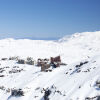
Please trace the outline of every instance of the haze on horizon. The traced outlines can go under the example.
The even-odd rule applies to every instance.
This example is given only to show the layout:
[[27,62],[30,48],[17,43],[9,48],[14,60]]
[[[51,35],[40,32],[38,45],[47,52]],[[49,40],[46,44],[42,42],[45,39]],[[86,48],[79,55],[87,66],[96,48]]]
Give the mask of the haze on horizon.
[[5,38],[21,38],[40,39],[57,39],[66,35],[69,35],[78,32],[95,31],[99,31],[100,29],[100,0],[0,0],[0,39]]

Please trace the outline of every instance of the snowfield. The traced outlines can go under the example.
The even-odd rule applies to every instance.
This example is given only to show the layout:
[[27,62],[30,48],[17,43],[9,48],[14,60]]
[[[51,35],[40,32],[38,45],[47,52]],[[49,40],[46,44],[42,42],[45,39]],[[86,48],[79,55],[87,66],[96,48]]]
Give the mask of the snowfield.
[[[24,39],[14,40],[16,39],[4,39],[0,40],[0,92],[0,100],[100,100],[100,31],[95,31],[97,32],[90,32],[76,33],[69,37],[65,36],[65,37],[57,41],[32,40]],[[46,58],[55,57],[57,56],[60,55],[62,62],[68,64],[66,65],[61,65],[60,67],[52,69],[52,72],[41,72],[41,68],[34,65],[22,64],[18,64],[16,60],[9,60],[10,57],[15,57],[19,56],[19,58],[24,59],[28,57],[32,57],[35,61],[39,58]],[[14,89],[20,89],[24,92],[24,96],[12,96],[11,94],[11,90]],[[49,92],[46,94],[45,90]],[[45,98],[45,95],[47,95],[47,98]],[[1,59],[3,58],[8,58],[6,59]]]

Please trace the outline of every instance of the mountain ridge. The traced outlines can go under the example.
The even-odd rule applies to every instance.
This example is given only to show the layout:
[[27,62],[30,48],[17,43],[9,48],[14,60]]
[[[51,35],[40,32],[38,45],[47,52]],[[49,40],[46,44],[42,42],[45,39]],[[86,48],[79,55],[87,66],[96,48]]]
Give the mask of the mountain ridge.
[[[100,96],[100,89],[99,85],[100,77],[100,45],[100,31],[95,31],[97,32],[92,32],[78,33],[74,34],[68,38],[69,37],[65,37],[64,39],[56,41],[35,40],[24,39],[17,39],[19,40],[11,39],[6,39],[0,40],[0,92],[0,100],[45,100],[44,95],[45,97],[45,92],[44,90],[48,91],[49,89],[50,93],[47,98],[50,100],[99,100]],[[15,57],[19,56],[19,58],[24,60],[28,57],[32,57],[36,62],[38,58],[44,59],[45,58],[55,57],[57,56],[60,55],[61,59],[62,62],[67,64],[66,65],[58,67],[59,68],[51,68],[53,72],[41,72],[41,68],[34,65],[22,64],[18,64],[16,60],[9,60],[10,57]],[[13,96],[11,95],[11,89],[22,89],[24,93],[24,96],[19,97]],[[2,60],[2,58],[7,58],[7,60]],[[18,72],[14,73],[15,69]],[[9,90],[10,92],[6,92]]]

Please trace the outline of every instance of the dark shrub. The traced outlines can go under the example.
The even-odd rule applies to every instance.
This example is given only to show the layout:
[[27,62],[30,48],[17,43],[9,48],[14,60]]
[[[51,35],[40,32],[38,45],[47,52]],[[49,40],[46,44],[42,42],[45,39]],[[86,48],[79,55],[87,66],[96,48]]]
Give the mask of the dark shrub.
[[26,63],[25,60],[21,59],[19,59],[18,62],[18,64],[25,64]]
[[19,96],[17,97],[21,96],[24,96],[24,91],[23,93],[22,89],[13,89],[11,92],[11,96]]
[[59,64],[65,66],[68,64],[64,63]]
[[97,100],[100,100],[100,96],[99,97],[98,95]]
[[9,71],[9,74],[16,73],[18,73],[24,70],[22,69],[11,69],[13,70]]
[[17,56],[18,57],[14,56],[16,57],[10,57],[9,60],[18,60],[19,57]]
[[99,89],[100,87],[100,80],[97,80],[96,83],[96,85]]
[[7,60],[7,58],[3,58],[0,60]]
[[0,75],[0,77],[4,77],[4,75]]
[[30,60],[30,61],[25,62],[30,65],[34,65],[34,61]]
[[79,67],[83,66],[83,65],[88,63],[88,61],[84,61],[86,62],[80,62],[80,64],[75,66],[76,68]]
[[44,96],[44,100],[49,100],[48,96],[52,93],[51,92],[48,88],[47,90],[45,90]]

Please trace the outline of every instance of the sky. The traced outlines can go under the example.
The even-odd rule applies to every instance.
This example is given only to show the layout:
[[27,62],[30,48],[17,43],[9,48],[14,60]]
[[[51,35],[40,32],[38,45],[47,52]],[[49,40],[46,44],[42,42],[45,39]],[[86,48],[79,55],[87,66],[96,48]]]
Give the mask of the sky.
[[96,31],[100,31],[100,0],[0,0],[0,39],[3,38],[21,38],[40,39],[57,39],[63,37],[63,36],[72,34],[77,32]]

